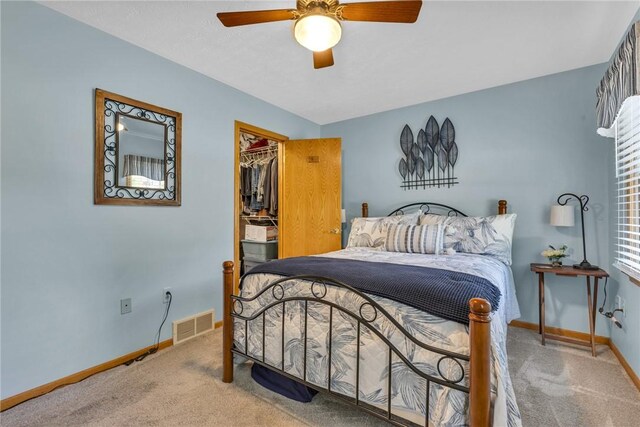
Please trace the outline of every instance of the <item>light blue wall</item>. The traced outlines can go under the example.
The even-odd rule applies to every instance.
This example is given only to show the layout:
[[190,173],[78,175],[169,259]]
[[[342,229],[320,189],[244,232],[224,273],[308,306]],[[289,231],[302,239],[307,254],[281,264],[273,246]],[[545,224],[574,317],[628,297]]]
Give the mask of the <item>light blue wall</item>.
[[[605,69],[604,64],[576,70],[323,126],[322,137],[339,136],[343,137],[343,198],[349,217],[360,216],[360,202],[368,201],[371,216],[384,215],[401,204],[419,201],[433,201],[452,205],[471,215],[495,214],[498,199],[508,199],[510,212],[518,213],[513,250],[514,258],[513,268],[523,321],[537,322],[537,279],[529,270],[529,263],[543,261],[539,253],[549,244],[566,244],[577,251],[569,262],[581,259],[580,227],[560,229],[549,225],[549,208],[561,193],[568,191],[591,196],[591,208],[585,219],[589,259],[604,266],[609,266],[608,173],[609,146],[595,132],[595,87]],[[455,127],[460,153],[456,171],[461,183],[453,188],[401,190],[397,164],[402,155],[399,138],[403,125],[408,123],[416,135],[431,114],[441,123],[449,116]],[[549,276],[547,280],[547,325],[588,332],[585,283],[574,279]],[[609,326],[600,316],[597,327],[597,334],[609,336]]]
[[[1,397],[7,397],[152,344],[164,307],[161,301],[163,287],[173,287],[174,302],[161,339],[169,339],[171,321],[214,307],[221,318],[221,262],[232,257],[233,203],[233,131],[236,118],[295,138],[318,137],[319,126],[220,83],[34,3],[1,2],[2,143],[1,164],[2,217],[1,304],[2,340]],[[176,208],[101,206],[93,205],[93,91],[96,87],[183,112],[182,207]],[[120,316],[119,299],[132,297],[133,313]]]
[[[640,286],[633,284],[626,275],[622,273],[614,267],[610,265],[611,279],[611,296],[608,304],[608,310],[613,310],[616,294],[625,300],[626,311],[625,316],[616,315],[623,322],[623,328],[612,327],[611,335],[612,341],[621,352],[636,374],[640,376]],[[609,149],[610,212],[616,212],[616,188],[614,156],[614,142],[612,138],[605,141]],[[612,214],[610,219],[611,235],[615,237],[616,217]],[[610,245],[611,253],[610,257],[612,264],[615,259],[613,240]],[[640,19],[640,9],[631,23],[632,24]]]

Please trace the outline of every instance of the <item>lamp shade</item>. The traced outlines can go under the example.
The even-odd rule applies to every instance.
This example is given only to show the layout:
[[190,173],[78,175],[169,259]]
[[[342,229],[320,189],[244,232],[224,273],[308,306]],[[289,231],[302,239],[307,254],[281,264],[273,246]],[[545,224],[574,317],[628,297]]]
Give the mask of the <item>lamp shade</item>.
[[319,14],[315,14],[305,16],[298,20],[294,27],[294,38],[304,47],[315,52],[320,52],[331,48],[337,44],[341,37],[341,26],[337,19],[330,16]]
[[551,207],[550,220],[550,224],[554,226],[563,226],[570,227],[575,225],[575,220],[574,207],[567,205],[555,205]]

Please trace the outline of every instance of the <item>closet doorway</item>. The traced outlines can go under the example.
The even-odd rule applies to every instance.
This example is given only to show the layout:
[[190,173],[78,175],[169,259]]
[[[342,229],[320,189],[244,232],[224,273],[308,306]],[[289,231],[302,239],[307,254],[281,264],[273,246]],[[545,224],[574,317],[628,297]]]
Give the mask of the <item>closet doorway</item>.
[[236,120],[235,128],[234,209],[234,261],[236,288],[242,274],[257,264],[279,258],[317,254],[340,249],[342,240],[341,207],[341,142],[339,138],[291,140],[286,136]]
[[[253,178],[260,180],[260,175],[255,176],[253,170],[262,167],[270,161],[273,168],[273,160],[277,162],[281,146],[289,137],[239,121],[235,121],[235,135],[234,200],[234,275],[237,289],[239,280],[245,269],[253,264],[274,256],[273,251],[277,244],[277,239],[264,242],[244,243],[248,226],[257,227],[266,227],[278,229],[279,221],[278,200],[272,205],[272,190],[277,189],[279,182],[269,189],[269,204],[266,210],[263,200],[261,209],[256,197]],[[246,249],[247,245],[256,250],[265,249],[265,254],[244,257],[243,242]],[[268,183],[271,184],[271,176]]]

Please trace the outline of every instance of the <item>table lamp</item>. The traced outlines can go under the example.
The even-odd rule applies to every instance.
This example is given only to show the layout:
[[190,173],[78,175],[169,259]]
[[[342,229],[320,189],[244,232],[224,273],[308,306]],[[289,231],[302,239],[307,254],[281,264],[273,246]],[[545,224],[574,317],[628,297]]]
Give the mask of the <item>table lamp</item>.
[[588,211],[587,205],[589,200],[589,197],[585,195],[579,196],[572,193],[564,193],[557,198],[557,205],[551,207],[550,224],[555,226],[566,227],[571,227],[575,225],[574,207],[566,204],[572,199],[574,199],[579,202],[580,208],[582,231],[583,255],[583,261],[579,264],[574,264],[573,267],[577,269],[586,270],[596,270],[600,267],[593,265],[587,261],[584,224],[584,212]]

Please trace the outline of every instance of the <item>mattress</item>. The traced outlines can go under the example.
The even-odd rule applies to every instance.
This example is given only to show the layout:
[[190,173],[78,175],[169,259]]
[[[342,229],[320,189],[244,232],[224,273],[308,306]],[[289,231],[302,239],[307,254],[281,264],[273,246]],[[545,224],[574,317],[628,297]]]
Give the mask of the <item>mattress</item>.
[[[285,327],[284,346],[282,338],[282,304],[278,304],[248,323],[238,319],[234,321],[234,342],[237,349],[293,376],[334,392],[352,398],[356,396],[356,374],[359,374],[358,395],[360,401],[374,408],[386,409],[389,402],[387,379],[390,366],[392,375],[390,400],[393,415],[424,426],[427,401],[429,406],[429,424],[441,426],[468,424],[468,393],[431,382],[427,399],[427,382],[411,370],[370,328],[375,328],[417,368],[430,375],[457,380],[465,370],[461,385],[468,386],[468,362],[455,363],[439,354],[418,347],[409,340],[390,322],[379,316],[373,321],[360,326],[360,369],[356,369],[356,349],[357,321],[343,312],[319,303],[308,302],[306,330],[306,361],[304,357],[305,338],[304,303],[296,300],[285,303]],[[500,261],[486,256],[470,254],[430,255],[387,252],[365,248],[350,248],[321,255],[326,257],[422,266],[462,272],[485,278],[501,291],[500,303],[491,323],[492,377],[491,387],[494,426],[520,426],[521,420],[508,370],[506,350],[506,323],[520,316],[511,269]],[[373,299],[392,315],[406,331],[423,343],[460,354],[469,354],[469,326],[438,317],[393,300],[371,295]],[[324,298],[358,314],[362,304],[360,297],[346,290],[328,286]],[[270,274],[252,274],[244,278],[241,296],[251,297],[280,277]],[[242,315],[247,316],[275,302],[273,292],[265,292],[253,302],[243,304]],[[287,296],[309,296],[313,292],[307,282],[287,286]],[[331,346],[329,344],[328,323],[332,326]]]

